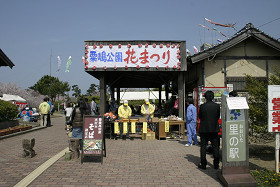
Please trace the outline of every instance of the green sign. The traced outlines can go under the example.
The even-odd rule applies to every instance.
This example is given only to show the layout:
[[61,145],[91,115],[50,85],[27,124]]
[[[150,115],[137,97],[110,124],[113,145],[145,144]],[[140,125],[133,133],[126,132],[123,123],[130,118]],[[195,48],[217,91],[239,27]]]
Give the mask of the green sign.
[[245,121],[227,121],[226,124],[226,130],[227,150],[227,162],[244,161],[246,160],[246,142],[245,125]]

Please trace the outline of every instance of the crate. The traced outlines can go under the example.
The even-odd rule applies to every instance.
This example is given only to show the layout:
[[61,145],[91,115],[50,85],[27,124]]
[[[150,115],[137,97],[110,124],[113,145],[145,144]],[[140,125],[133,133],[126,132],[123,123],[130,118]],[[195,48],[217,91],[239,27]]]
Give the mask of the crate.
[[142,140],[155,140],[155,132],[148,132],[146,133],[142,133]]
[[144,117],[140,117],[139,120],[140,123],[146,122],[146,118]]
[[159,118],[158,117],[154,117],[153,119],[152,117],[152,122],[154,123],[158,123],[159,122]]

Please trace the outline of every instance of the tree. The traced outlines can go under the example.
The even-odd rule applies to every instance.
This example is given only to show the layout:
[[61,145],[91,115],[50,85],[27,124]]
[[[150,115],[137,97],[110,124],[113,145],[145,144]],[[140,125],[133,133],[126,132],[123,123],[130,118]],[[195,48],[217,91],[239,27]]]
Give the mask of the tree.
[[280,85],[280,70],[276,69],[273,69],[275,73],[271,75],[268,81],[260,81],[250,75],[246,75],[246,84],[245,88],[249,95],[248,100],[249,108],[249,112],[250,126],[251,130],[256,133],[263,133],[267,132],[268,124],[268,114],[267,107],[268,107],[267,103],[268,93],[267,86],[270,85]]
[[252,131],[258,133],[262,133],[266,132],[267,126],[267,83],[260,81],[250,75],[246,75],[246,84],[245,88],[249,95],[248,99],[249,111],[250,127]]
[[97,90],[99,90],[99,86],[95,84],[91,84],[88,90],[87,91],[87,95],[90,96],[95,96],[97,94]]
[[9,84],[0,83],[0,95],[5,94],[17,95],[25,99],[28,105],[32,107],[37,107],[43,100],[44,96],[39,94],[39,93],[33,90],[27,89],[22,89],[17,85],[14,83],[7,83]]
[[71,95],[75,97],[76,97],[76,98],[80,96],[81,93],[81,89],[79,89],[78,85],[73,85],[72,87],[72,91],[75,92]]
[[47,75],[45,75],[34,85],[30,87],[29,88],[38,92],[43,95],[46,95],[51,98],[51,99],[54,103],[56,97],[59,95],[65,95],[65,91],[66,92],[70,91],[70,87],[68,83],[69,82],[64,82],[59,80],[58,78]]

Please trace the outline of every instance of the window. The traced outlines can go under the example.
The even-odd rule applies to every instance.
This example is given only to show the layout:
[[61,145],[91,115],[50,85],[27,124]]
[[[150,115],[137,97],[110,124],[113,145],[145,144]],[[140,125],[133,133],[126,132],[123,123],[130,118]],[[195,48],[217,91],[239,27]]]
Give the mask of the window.
[[[244,92],[245,90],[245,83],[246,77],[227,77],[227,84],[233,84],[233,90],[240,92]],[[257,80],[262,81],[266,83],[267,83],[267,77],[255,77]]]

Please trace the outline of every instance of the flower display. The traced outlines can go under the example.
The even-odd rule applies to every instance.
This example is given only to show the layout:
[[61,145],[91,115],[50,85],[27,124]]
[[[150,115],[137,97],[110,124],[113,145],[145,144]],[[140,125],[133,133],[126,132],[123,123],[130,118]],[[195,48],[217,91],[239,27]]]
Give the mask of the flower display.
[[181,64],[180,60],[177,64],[179,67]]
[[116,64],[114,67],[115,71],[117,68]]
[[179,66],[177,66],[177,69],[180,70],[182,68]]
[[179,55],[177,55],[177,59],[180,59],[182,57]]
[[103,46],[104,45],[100,44],[100,48],[103,48]]
[[149,65],[146,65],[146,69],[149,69]]
[[127,47],[130,48],[131,48],[131,44],[128,44]]
[[93,48],[96,49],[98,47],[95,45],[93,45]]
[[88,66],[86,64],[85,69],[88,69]]
[[180,54],[180,50],[177,50],[177,54]]
[[118,46],[120,49],[122,45],[120,44],[118,44]]
[[138,46],[140,49],[142,47],[142,43],[139,43]]
[[126,64],[125,69],[128,69],[128,66]]
[[154,42],[153,47],[156,48],[156,44]]
[[102,68],[105,70],[108,68],[105,66]]
[[159,66],[156,66],[156,69],[159,69]]
[[93,66],[92,69],[95,70],[96,68],[96,66]]
[[111,44],[109,44],[109,48],[112,48],[114,46]]
[[86,50],[88,47],[88,45],[85,45]]
[[145,45],[146,49],[148,47],[148,43],[146,43]]
[[173,45],[170,47],[175,48],[175,44],[171,44]]
[[140,65],[137,65],[136,68],[139,69],[140,67]]
[[177,44],[177,48],[180,48],[180,44]]
[[160,48],[163,48],[163,44],[160,44]]
[[165,66],[165,69],[168,69],[169,67],[170,66]]
[[169,48],[170,46],[170,44],[166,44],[166,47]]

